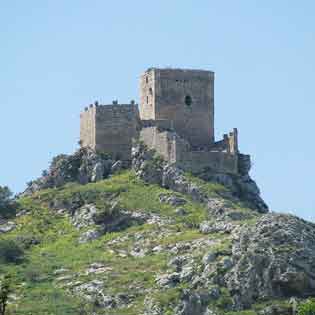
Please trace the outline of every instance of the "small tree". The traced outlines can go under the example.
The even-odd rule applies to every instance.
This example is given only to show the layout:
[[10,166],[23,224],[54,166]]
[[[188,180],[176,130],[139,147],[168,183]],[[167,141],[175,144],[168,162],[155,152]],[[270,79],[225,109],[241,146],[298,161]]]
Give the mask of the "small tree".
[[0,315],[5,315],[6,313],[6,308],[8,303],[9,295],[11,292],[11,277],[8,275],[6,275],[2,281],[0,285]]
[[6,186],[0,186],[0,216],[8,217],[16,212],[15,211],[16,206],[12,199],[12,195],[13,195],[9,188]]
[[16,264],[22,261],[24,253],[22,249],[17,242],[16,242],[12,240],[8,240],[4,239],[5,240],[0,240],[0,263],[14,263]]
[[0,186],[0,208],[4,208],[8,206],[11,202],[12,193],[8,187],[6,186]]
[[315,315],[315,299],[310,299],[305,302],[301,303],[298,307],[298,315]]

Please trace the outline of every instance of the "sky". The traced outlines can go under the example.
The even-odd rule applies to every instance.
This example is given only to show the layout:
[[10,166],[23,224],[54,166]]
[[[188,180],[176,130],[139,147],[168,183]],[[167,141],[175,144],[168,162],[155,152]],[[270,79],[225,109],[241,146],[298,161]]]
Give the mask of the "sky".
[[315,34],[315,1],[271,0],[258,1],[254,0],[158,0],[154,1],[98,0],[49,0],[35,1],[0,0],[0,132],[1,136],[0,173],[0,185],[7,185],[15,192],[23,191],[27,182],[41,175],[42,169],[47,169],[53,156],[62,153],[71,153],[76,149],[79,138],[79,113],[85,106],[97,100],[104,105],[116,99],[123,103],[134,99],[139,101],[139,75],[149,67],[175,67],[205,69],[215,71],[215,127],[217,140],[234,127],[238,127],[240,151],[252,155],[253,167],[251,172],[271,210],[291,213],[315,221],[315,165],[314,161],[315,149],[313,133],[315,112]]

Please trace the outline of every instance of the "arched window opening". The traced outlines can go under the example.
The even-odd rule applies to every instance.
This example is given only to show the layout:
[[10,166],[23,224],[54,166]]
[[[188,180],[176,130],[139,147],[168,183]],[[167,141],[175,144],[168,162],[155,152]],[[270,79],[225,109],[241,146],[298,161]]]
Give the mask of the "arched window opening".
[[192,104],[192,97],[190,95],[186,95],[185,98],[185,103],[187,106],[191,106]]

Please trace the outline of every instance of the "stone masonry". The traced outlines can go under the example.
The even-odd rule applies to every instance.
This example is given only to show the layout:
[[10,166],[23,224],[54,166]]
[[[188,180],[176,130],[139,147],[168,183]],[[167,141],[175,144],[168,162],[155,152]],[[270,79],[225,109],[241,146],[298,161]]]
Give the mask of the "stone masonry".
[[234,174],[239,173],[239,157],[246,158],[250,164],[249,156],[239,154],[238,145],[238,133],[235,127],[231,133],[224,135],[222,140],[215,141],[214,136],[214,72],[202,70],[164,69],[149,68],[140,78],[140,107],[133,102],[129,104],[118,104],[116,100],[112,105],[100,105],[96,102],[85,109],[81,114],[80,140],[83,147],[90,147],[96,151],[110,154],[114,158],[130,163],[132,143],[135,140],[140,140],[149,148],[154,150],[168,162],[193,173],[198,173],[206,169],[212,169],[218,172]]
[[81,124],[80,133],[81,145],[84,147],[90,147],[99,152],[108,153],[112,155],[114,159],[126,160],[130,160],[131,149],[132,145],[132,139],[138,137],[140,128],[139,114],[137,105],[133,104],[116,104],[103,106],[99,106],[97,103],[86,107],[84,112],[81,113]]

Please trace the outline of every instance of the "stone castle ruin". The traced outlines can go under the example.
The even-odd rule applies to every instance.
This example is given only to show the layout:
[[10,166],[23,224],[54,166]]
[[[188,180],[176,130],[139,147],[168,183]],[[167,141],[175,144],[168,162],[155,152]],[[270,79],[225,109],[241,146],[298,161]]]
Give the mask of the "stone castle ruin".
[[237,128],[228,134],[224,134],[223,139],[215,142],[214,131],[214,72],[202,70],[166,69],[149,68],[140,78],[140,107],[132,101],[131,104],[118,104],[117,100],[110,105],[99,105],[97,102],[85,108],[80,117],[80,142],[83,147],[89,147],[99,152],[110,153],[115,159],[119,159],[128,163],[131,159],[132,144],[134,140],[140,140],[149,148],[154,150],[167,161],[186,171],[197,173],[205,169],[232,174],[242,173],[243,167],[248,168],[250,164],[250,157],[239,153]]

